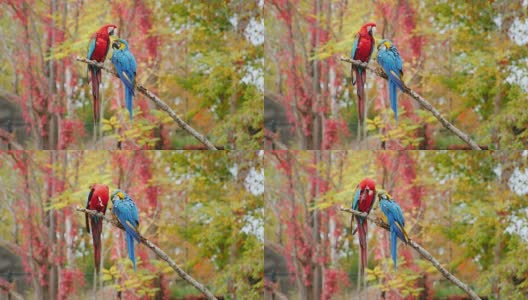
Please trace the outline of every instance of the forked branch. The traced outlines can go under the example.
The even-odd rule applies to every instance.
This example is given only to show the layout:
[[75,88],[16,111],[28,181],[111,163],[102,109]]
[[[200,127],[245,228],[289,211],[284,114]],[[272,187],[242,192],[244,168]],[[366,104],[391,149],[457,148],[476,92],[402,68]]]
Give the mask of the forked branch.
[[[439,270],[442,275],[459,287],[465,292],[473,299],[475,300],[480,298],[469,286],[461,281],[443,267],[428,251],[423,248],[417,243],[411,239],[409,239],[409,245],[413,248],[425,259],[431,262],[435,268]],[[370,221],[374,223],[378,226],[388,231],[390,231],[389,225],[378,218],[374,218],[366,213],[353,210],[349,208],[341,207],[340,210],[346,212],[350,213],[354,215],[366,218]]]
[[[412,98],[418,102],[424,109],[432,113],[440,122],[443,126],[452,132],[465,142],[474,150],[482,150],[481,147],[466,134],[456,127],[440,114],[440,112],[421,96],[418,93],[406,86],[404,86],[403,92],[407,94]],[[357,60],[353,60],[342,56],[341,60],[352,64],[358,66],[365,68],[373,72],[378,76],[387,80],[388,78],[384,71],[380,68],[376,68],[371,66],[367,63],[362,62]]]
[[[184,271],[163,251],[158,247],[146,238],[139,234],[140,238],[140,243],[144,244],[149,248],[161,259],[167,262],[184,280],[188,282],[192,285],[209,299],[217,299],[210,291]],[[88,210],[77,206],[76,210],[85,213],[87,213],[93,216],[97,216],[101,217],[106,221],[116,227],[124,231],[124,227],[115,219],[105,216],[105,215],[94,210]]]
[[[154,102],[157,107],[162,110],[169,114],[169,115],[179,126],[190,134],[206,146],[210,150],[218,150],[206,137],[197,131],[181,119],[169,106],[153,93],[143,86],[136,83],[135,88],[153,102]],[[117,73],[113,70],[105,66],[101,63],[83,58],[77,56],[76,60],[90,65],[98,67],[115,76],[118,77]]]

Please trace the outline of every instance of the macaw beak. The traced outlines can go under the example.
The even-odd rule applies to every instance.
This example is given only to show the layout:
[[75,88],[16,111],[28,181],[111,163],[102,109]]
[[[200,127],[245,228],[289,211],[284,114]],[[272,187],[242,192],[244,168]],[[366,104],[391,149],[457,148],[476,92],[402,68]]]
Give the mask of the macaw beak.
[[119,196],[117,194],[113,196],[111,200],[112,202],[116,202],[114,201],[119,200]]
[[115,49],[119,49],[119,42],[115,41],[112,43],[112,48]]

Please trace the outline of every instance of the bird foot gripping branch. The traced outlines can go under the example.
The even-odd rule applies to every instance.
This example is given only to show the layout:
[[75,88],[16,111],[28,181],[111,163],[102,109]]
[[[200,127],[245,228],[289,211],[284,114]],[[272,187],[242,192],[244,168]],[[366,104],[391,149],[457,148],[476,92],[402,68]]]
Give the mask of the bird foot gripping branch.
[[[384,220],[370,216],[368,213],[344,207],[339,208],[342,211],[347,212],[353,215],[367,219],[375,224],[379,227],[391,232],[391,249],[393,249],[392,238],[392,231],[395,229],[401,229],[401,237],[396,231],[395,234],[396,238],[400,238],[419,253],[423,258],[427,260],[446,278],[462,289],[465,292],[474,300],[480,299],[480,297],[466,284],[461,281],[452,274],[447,271],[429,252],[407,236],[403,229],[403,220],[398,221],[401,210],[397,204],[395,205],[389,203],[393,198],[384,191],[379,191],[378,196],[380,201],[380,205],[386,219]],[[395,259],[396,251],[391,251],[393,260]],[[391,226],[390,218],[393,220],[394,226]],[[384,204],[382,205],[382,200]]]
[[[210,150],[219,150],[216,146],[203,135],[193,128],[188,124],[173,111],[169,106],[153,93],[142,85],[138,85],[134,80],[134,86],[139,92],[145,96],[150,100],[160,109],[164,111],[184,130],[190,134],[199,141],[203,144]],[[119,76],[116,71],[111,69],[96,61],[89,60],[85,58],[77,57],[76,60],[87,64],[93,66],[95,66],[119,78]]]
[[[168,256],[165,252],[149,240],[138,233],[140,243],[143,244],[153,251],[160,259],[168,263],[175,272],[179,274],[182,278],[193,286],[210,300],[217,299],[205,286],[197,281],[176,264],[172,258]],[[124,226],[117,220],[109,217],[100,212],[80,207],[77,207],[76,210],[82,213],[88,214],[92,216],[98,216],[103,220],[124,231],[126,230]]]
[[[404,85],[403,88],[403,93],[408,94],[412,98],[419,103],[421,107],[428,111],[432,113],[435,118],[439,120],[444,127],[452,132],[456,135],[466,143],[474,150],[482,150],[481,146],[471,139],[469,135],[463,132],[451,123],[434,107],[426,100],[416,92],[409,87]],[[347,57],[341,57],[341,61],[349,63],[353,65],[362,67],[371,71],[381,78],[388,80],[388,76],[381,68],[377,68],[368,63],[366,63],[356,60],[351,59]]]

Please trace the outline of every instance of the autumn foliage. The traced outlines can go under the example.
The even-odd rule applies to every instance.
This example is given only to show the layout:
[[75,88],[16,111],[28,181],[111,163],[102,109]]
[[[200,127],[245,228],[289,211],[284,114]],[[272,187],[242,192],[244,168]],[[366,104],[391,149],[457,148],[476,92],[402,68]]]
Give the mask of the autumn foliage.
[[[99,1],[81,2],[8,0],[0,3],[0,20],[3,48],[0,54],[0,62],[6,66],[0,77],[0,104],[6,100],[22,115],[0,118],[0,127],[5,128],[8,121],[15,127],[14,141],[26,149],[161,149],[171,149],[200,144],[139,92],[134,98],[135,122],[129,122],[124,109],[124,92],[120,80],[104,72],[101,89],[103,121],[102,131],[103,137],[94,141],[93,130],[91,89],[86,65],[76,61],[75,57],[85,57],[90,36],[104,24],[116,24],[118,37],[127,40],[138,64],[136,82],[146,87],[166,103],[186,122],[216,144],[229,149],[259,149],[262,142],[262,102],[257,95],[262,94],[263,42],[262,6],[255,2],[205,5],[191,1],[185,3],[141,1]],[[110,66],[111,49],[105,62]]]
[[[8,249],[22,264],[23,274],[15,274],[17,282],[25,282],[26,288],[16,285],[10,288],[19,293],[28,293],[39,299],[67,299],[74,295],[86,297],[111,297],[118,292],[126,299],[163,298],[199,295],[198,291],[184,281],[163,261],[144,245],[136,246],[138,265],[135,273],[126,253],[126,245],[123,232],[105,223],[103,227],[102,273],[94,280],[93,249],[90,235],[86,233],[84,215],[75,211],[75,207],[85,207],[90,185],[96,182],[106,184],[113,190],[119,188],[124,190],[134,199],[139,211],[140,233],[164,250],[183,269],[217,295],[257,297],[262,293],[262,234],[258,229],[262,227],[263,186],[261,155],[256,152],[220,152],[214,155],[200,152],[108,151],[60,151],[38,152],[13,151],[0,153],[0,177],[5,198],[0,204],[0,215],[5,222],[0,230],[1,242],[0,247]],[[112,215],[110,203],[106,215]]]
[[[519,0],[506,3],[470,3],[460,4],[455,1],[339,1],[323,0],[301,1],[267,1],[266,20],[266,53],[269,63],[266,79],[266,99],[286,111],[287,118],[278,113],[270,114],[265,121],[267,129],[275,133],[289,149],[389,149],[393,150],[430,149],[447,149],[464,145],[461,141],[409,96],[400,93],[398,104],[402,116],[397,123],[389,107],[387,80],[368,74],[366,90],[368,139],[357,141],[357,91],[350,78],[350,64],[338,61],[342,57],[350,57],[353,42],[356,34],[363,24],[374,21],[377,25],[376,40],[390,39],[397,48],[403,60],[404,83],[427,100],[450,122],[484,148],[493,149],[525,149],[527,145],[526,115],[518,110],[527,104],[526,65],[524,61],[528,55],[527,42],[520,30],[526,22],[526,3]],[[377,68],[375,50],[370,65]]]
[[[284,266],[276,259],[265,262],[266,278],[278,284],[269,286],[268,295],[279,294],[306,299],[331,299],[384,296],[388,299],[430,299],[463,297],[464,293],[444,277],[412,248],[399,243],[398,252],[398,270],[394,270],[390,250],[390,237],[387,231],[369,222],[366,289],[358,282],[359,250],[357,235],[351,236],[354,226],[348,213],[340,212],[339,207],[351,207],[357,183],[366,176],[376,181],[376,188],[388,191],[401,207],[405,218],[405,227],[410,238],[428,251],[450,272],[473,289],[483,298],[504,296],[510,293],[520,297],[526,292],[525,286],[519,283],[526,278],[526,267],[518,262],[519,252],[528,249],[525,232],[520,229],[526,222],[526,202],[522,200],[527,192],[524,183],[527,173],[526,154],[521,152],[428,151],[272,151],[266,154],[266,208],[269,213],[265,228],[266,238],[266,251],[284,259]],[[380,217],[381,212],[377,200],[370,215],[375,218]]]

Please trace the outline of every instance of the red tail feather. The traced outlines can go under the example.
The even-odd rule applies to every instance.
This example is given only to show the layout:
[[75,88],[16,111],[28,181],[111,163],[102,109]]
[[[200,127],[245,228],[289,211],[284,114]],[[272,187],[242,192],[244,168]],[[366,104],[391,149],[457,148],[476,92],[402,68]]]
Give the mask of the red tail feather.
[[358,235],[360,247],[361,255],[361,273],[363,276],[364,272],[364,271],[367,266],[367,236],[368,228],[367,221],[365,218],[361,223],[359,218],[357,218],[358,228],[357,226],[358,231]]
[[101,81],[101,70],[99,69],[93,70],[95,69],[90,69],[92,86],[92,93],[94,101],[93,108],[94,125],[99,119],[99,106],[100,108],[99,102],[100,98],[99,91],[99,85]]
[[99,272],[100,263],[101,259],[101,241],[102,229],[103,225],[102,223],[102,219],[100,219],[96,222],[92,217],[91,223],[92,227],[92,236],[94,248],[94,257],[96,272]]
[[359,70],[356,68],[355,72],[356,78],[356,82],[358,101],[358,113],[359,117],[358,117],[361,124],[363,124],[365,105],[364,89],[364,85],[366,80],[366,70],[362,70],[362,74],[359,74]]
[[351,215],[351,225],[352,235],[356,235],[354,234],[356,233],[358,229],[357,225],[355,229],[354,228],[354,223],[355,215]]
[[87,215],[89,214],[85,214],[86,229],[88,234],[90,233],[89,218],[91,218]]

